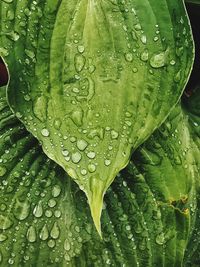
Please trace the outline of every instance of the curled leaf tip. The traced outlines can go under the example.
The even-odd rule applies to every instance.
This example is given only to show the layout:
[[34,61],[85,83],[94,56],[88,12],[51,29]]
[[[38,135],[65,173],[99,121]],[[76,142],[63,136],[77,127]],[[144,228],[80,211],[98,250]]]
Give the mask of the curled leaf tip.
[[101,217],[102,207],[102,203],[97,202],[99,201],[93,200],[95,201],[91,201],[90,204],[91,213],[96,229],[98,233],[102,240],[101,224]]
[[101,216],[103,205],[104,188],[102,184],[99,180],[95,179],[94,178],[91,184],[91,190],[92,194],[90,199],[89,197],[89,203],[92,217],[96,228],[102,240],[101,223]]

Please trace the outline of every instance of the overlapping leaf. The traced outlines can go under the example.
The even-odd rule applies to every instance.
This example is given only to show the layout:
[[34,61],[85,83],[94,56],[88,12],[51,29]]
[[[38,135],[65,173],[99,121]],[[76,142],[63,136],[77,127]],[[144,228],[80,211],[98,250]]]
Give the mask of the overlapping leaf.
[[[103,232],[103,240],[99,239],[89,215],[89,209],[84,195],[65,173],[62,169],[46,157],[37,141],[28,133],[20,122],[15,118],[7,105],[5,94],[5,89],[1,89],[0,106],[0,152],[1,156],[0,173],[0,266],[58,266],[114,266],[182,266],[186,247],[194,228],[196,213],[196,180],[199,176],[197,165],[199,150],[194,154],[193,146],[197,143],[197,135],[191,130],[194,142],[192,141],[188,128],[188,117],[177,107],[170,117],[152,137],[134,153],[133,159],[124,171],[120,173],[106,194],[102,218]],[[187,108],[193,113],[191,106]],[[189,115],[190,121],[193,116]],[[192,107],[196,107],[194,103]]]
[[190,27],[187,15],[182,1],[167,0],[163,1],[152,0],[108,1],[83,0],[79,1],[70,0],[23,1],[12,0],[0,2],[1,20],[0,53],[5,57],[10,73],[10,81],[8,89],[8,97],[11,107],[30,132],[42,143],[43,149],[47,155],[65,169],[87,195],[96,227],[100,232],[100,217],[104,193],[120,170],[126,166],[129,160],[131,151],[136,149],[162,122],[178,100],[188,79],[193,59],[193,47]]

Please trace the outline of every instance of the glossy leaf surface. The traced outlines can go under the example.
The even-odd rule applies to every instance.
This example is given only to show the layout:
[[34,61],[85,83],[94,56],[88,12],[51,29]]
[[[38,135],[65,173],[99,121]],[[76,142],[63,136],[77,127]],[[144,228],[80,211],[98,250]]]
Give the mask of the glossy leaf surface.
[[77,182],[79,186],[87,195],[96,227],[100,233],[100,217],[103,200],[103,196],[119,171],[127,165],[131,154],[131,150],[135,150],[163,121],[177,102],[188,79],[193,59],[193,45],[188,18],[182,1],[166,0],[161,2],[156,0],[146,1],[99,1],[91,0],[71,1],[67,0],[25,1],[6,1],[0,2],[1,18],[0,55],[4,56],[10,72],[10,81],[7,93],[11,107],[26,127],[41,143],[45,153],[62,167]]

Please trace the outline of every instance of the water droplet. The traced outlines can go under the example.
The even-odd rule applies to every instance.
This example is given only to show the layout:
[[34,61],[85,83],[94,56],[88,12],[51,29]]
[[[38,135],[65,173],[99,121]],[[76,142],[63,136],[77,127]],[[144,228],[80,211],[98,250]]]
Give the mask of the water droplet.
[[134,67],[133,70],[132,68],[133,73],[137,73],[138,71],[138,69]]
[[88,171],[92,173],[96,171],[96,166],[93,164],[89,164],[88,167]]
[[48,129],[45,128],[41,130],[41,133],[44,137],[48,137],[50,134]]
[[75,164],[80,162],[80,161],[82,157],[80,153],[78,152],[76,152],[72,154],[71,158],[73,163],[75,163]]
[[77,48],[79,53],[83,53],[85,50],[84,46],[83,45],[79,45]]
[[45,224],[42,229],[39,235],[40,239],[44,241],[48,239],[49,235],[48,229],[46,224]]
[[25,48],[25,53],[29,58],[34,59],[35,57],[35,53],[33,51],[26,49]]
[[175,60],[171,60],[170,63],[170,65],[174,66],[176,63],[176,61]]
[[1,177],[5,175],[7,171],[6,167],[2,166],[0,166],[0,177]]
[[87,157],[91,159],[94,159],[96,155],[95,152],[91,151],[87,153]]
[[161,53],[153,55],[150,60],[150,65],[154,68],[160,68],[164,66],[165,66],[166,60],[166,54],[165,52],[161,52]]
[[92,129],[89,133],[87,137],[91,139],[94,139],[92,138],[97,137],[101,139],[102,141],[104,137],[104,128],[98,127],[99,128]]
[[0,230],[5,230],[9,228],[13,225],[13,222],[7,217],[3,215],[0,215]]
[[76,110],[75,110],[71,113],[71,117],[72,121],[77,125],[75,126],[79,126],[78,127],[82,125],[83,121],[83,112],[81,108],[80,108]]
[[54,214],[56,218],[60,218],[61,216],[61,211],[60,210],[56,210],[54,213]]
[[64,249],[67,251],[69,251],[71,247],[69,242],[67,238],[64,243]]
[[34,101],[33,110],[34,114],[40,121],[45,122],[47,117],[47,109],[48,101],[46,97],[45,96],[41,96],[39,97]]
[[[52,208],[56,206],[57,203],[56,202],[54,199],[50,199],[48,202],[48,206]],[[52,216],[52,213],[51,214]]]
[[86,169],[82,169],[81,172],[82,175],[86,175],[87,174],[87,170]]
[[62,154],[65,158],[66,157],[69,155],[69,151],[65,149],[63,151],[62,149]]
[[41,201],[39,201],[37,205],[35,207],[33,211],[34,216],[38,218],[42,217],[43,213],[43,209]]
[[181,79],[181,70],[179,70],[175,76],[174,79],[174,81],[178,83]]
[[55,129],[59,130],[62,124],[61,120],[59,119],[55,119],[54,121],[54,125]]
[[14,31],[12,31],[10,32],[5,34],[9,39],[15,42],[18,41],[20,36],[18,35],[20,34]]
[[55,222],[51,230],[50,235],[53,239],[57,239],[59,237],[60,231],[59,227],[57,223],[58,222]]
[[84,151],[88,145],[88,144],[85,140],[81,139],[82,140],[78,140],[77,143],[77,147],[80,151]]
[[159,245],[163,245],[165,241],[164,233],[162,233],[156,236],[156,243]]
[[14,213],[14,216],[19,220],[23,220],[27,218],[30,212],[30,203],[27,201],[29,200],[23,201],[22,202],[17,199],[16,200],[13,213]]
[[112,130],[111,133],[111,138],[113,139],[117,139],[119,135],[118,132],[117,132],[114,130]]
[[126,53],[125,56],[126,61],[128,62],[132,62],[133,60],[133,54],[131,53]]
[[144,44],[148,43],[147,42],[147,37],[144,35],[142,35],[141,38],[141,42]]
[[61,187],[59,185],[55,185],[52,190],[52,196],[56,198],[57,197],[60,195],[61,191]]
[[48,243],[47,243],[50,248],[53,248],[55,245],[56,244],[54,240],[49,240]]
[[2,234],[0,234],[0,242],[4,242],[8,237],[6,235]]
[[106,166],[109,166],[111,163],[111,161],[107,159],[104,161],[104,162]]
[[146,61],[148,61],[149,53],[148,55],[148,51],[146,48],[141,54],[141,60],[145,62]]
[[79,54],[76,54],[75,57],[74,61],[75,63],[75,68],[77,72],[81,72],[83,69],[85,65],[86,60],[84,56]]
[[36,231],[34,226],[30,226],[27,231],[27,237],[28,241],[32,243],[35,242],[37,237],[36,236]]

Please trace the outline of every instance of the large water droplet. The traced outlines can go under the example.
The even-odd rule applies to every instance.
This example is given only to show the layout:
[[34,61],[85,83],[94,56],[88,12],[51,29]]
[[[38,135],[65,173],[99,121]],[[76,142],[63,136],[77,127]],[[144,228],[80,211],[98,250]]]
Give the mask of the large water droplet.
[[77,72],[81,72],[83,69],[85,65],[86,60],[84,56],[79,54],[76,54],[75,57],[75,61],[74,59],[75,63],[75,68]]
[[76,110],[75,110],[71,113],[71,117],[72,121],[77,125],[75,126],[81,126],[83,122],[83,114],[84,116],[82,109],[80,108]]
[[14,213],[14,216],[19,220],[23,220],[27,218],[29,214],[30,210],[30,203],[27,201],[29,200],[23,201],[22,202],[17,199],[16,200],[13,213]]
[[28,241],[32,243],[35,242],[37,237],[36,236],[36,231],[34,226],[30,226],[27,231],[27,237]]
[[52,190],[52,196],[54,197],[58,197],[60,195],[61,191],[61,187],[59,185],[55,185]]
[[44,137],[48,137],[50,134],[48,129],[45,128],[41,130],[41,133]]
[[43,213],[43,209],[41,201],[39,201],[39,202],[35,207],[33,211],[34,216],[38,218],[42,217]]
[[91,151],[87,153],[87,157],[91,159],[94,159],[96,155],[95,152]]
[[85,140],[81,139],[82,140],[78,140],[77,143],[77,147],[80,151],[84,151],[88,145],[88,144]]
[[96,166],[93,164],[89,164],[88,167],[88,171],[92,173],[96,171]]
[[3,215],[0,215],[0,230],[5,230],[9,228],[13,225],[13,222],[7,217]]
[[39,236],[41,240],[45,241],[46,240],[48,239],[49,235],[48,229],[46,224],[45,224],[42,229]]
[[53,239],[57,239],[59,237],[60,231],[59,227],[57,223],[58,222],[55,222],[51,230],[50,235]]
[[153,55],[150,60],[150,65],[154,68],[160,68],[164,66],[165,66],[166,60],[166,54],[165,52],[161,52],[161,53]]
[[80,153],[78,152],[76,152],[72,154],[71,158],[73,163],[75,163],[75,164],[80,162],[80,161],[82,157]]

